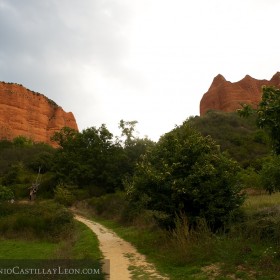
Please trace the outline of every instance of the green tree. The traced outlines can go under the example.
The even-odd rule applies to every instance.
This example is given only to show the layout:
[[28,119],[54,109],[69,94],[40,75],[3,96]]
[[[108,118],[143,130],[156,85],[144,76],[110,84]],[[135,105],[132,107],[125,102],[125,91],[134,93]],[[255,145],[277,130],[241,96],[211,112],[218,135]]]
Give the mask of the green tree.
[[11,166],[7,174],[4,175],[2,179],[2,184],[9,186],[13,185],[17,183],[22,183],[22,179],[24,176],[25,171],[24,168],[24,164],[21,162],[19,162]]
[[254,110],[251,105],[245,104],[241,104],[240,102],[240,104],[242,107],[242,109],[237,109],[238,114],[242,117],[247,118],[251,116],[254,112]]
[[136,124],[139,122],[135,121],[127,121],[121,120],[119,124],[119,128],[122,130],[121,135],[121,136],[125,137],[124,143],[121,142],[123,149],[123,159],[122,163],[123,169],[123,174],[124,176],[128,175],[132,175],[135,169],[135,167],[140,158],[144,155],[149,148],[154,146],[155,143],[151,140],[146,137],[144,138],[140,138],[134,135]]
[[82,131],[81,133],[65,128],[54,135],[53,140],[57,141],[61,148],[56,151],[54,170],[56,172],[58,179],[71,184],[83,186],[94,186],[101,187],[105,190],[112,191],[121,184],[121,180],[119,174],[120,163],[118,161],[121,155],[122,149],[120,145],[114,142],[113,135],[109,131],[104,124],[99,128],[92,127]]
[[135,127],[138,122],[136,121],[128,121],[120,120],[119,127],[121,130],[121,136],[122,136],[126,137],[125,142],[124,140],[125,146],[130,146],[134,144],[134,139],[136,138],[133,133],[135,132]]
[[28,146],[33,145],[33,141],[30,139],[24,136],[18,136],[13,139],[13,144],[14,142],[15,146]]
[[280,155],[273,155],[264,162],[262,170],[260,172],[260,177],[263,188],[270,194],[271,194],[277,191],[280,191]]
[[242,109],[237,110],[238,114],[243,117],[247,117],[251,115],[255,112],[257,113],[257,118],[256,122],[259,127],[265,129],[268,133],[273,146],[273,150],[278,156],[280,153],[280,89],[275,87],[267,86],[262,86],[262,99],[258,105],[257,109],[253,109],[251,105],[246,104],[242,104]]
[[112,192],[118,189],[123,189],[123,179],[128,175],[133,173],[136,163],[140,157],[153,142],[147,138],[143,139],[134,136],[134,128],[136,121],[129,122],[121,121],[120,126],[122,129],[122,135],[127,139],[123,142],[113,136],[104,124],[98,128],[92,127],[79,132],[64,127],[60,132],[55,133],[52,139],[57,142],[60,147],[57,151],[54,157],[54,170],[57,175],[57,180],[72,185],[82,186],[88,188],[92,194],[107,192]]
[[261,102],[260,102],[257,110],[258,118],[257,120],[259,127],[264,128],[269,134],[273,147],[274,151],[278,156],[280,153],[280,89],[273,87],[263,87],[263,93]]
[[[280,191],[280,162],[279,158],[280,154],[280,90],[274,87],[270,87],[264,86],[262,89],[263,93],[262,95],[262,99],[258,106],[256,110],[257,114],[257,125],[262,128],[268,133],[272,146],[274,154],[271,158],[272,159],[265,162],[260,173],[261,181],[265,190],[269,192],[270,194],[276,191]],[[239,114],[244,116],[248,116],[248,112],[252,112],[249,105],[243,105],[243,109],[239,110]],[[263,137],[258,137],[258,140],[263,141]]]
[[243,203],[243,196],[240,192],[240,186],[236,180],[236,175],[239,169],[238,164],[221,154],[214,141],[209,137],[204,137],[185,122],[182,126],[176,127],[175,129],[161,137],[157,144],[146,154],[138,165],[135,173],[131,180],[127,182],[126,186],[128,195],[131,203],[154,211],[159,214],[158,217],[163,225],[168,226],[174,225],[174,219],[178,214],[183,213],[187,215],[192,225],[200,218],[205,218],[210,226],[215,230],[226,223],[231,215]]
[[63,127],[59,132],[55,132],[51,139],[54,142],[58,144],[61,148],[66,148],[71,149],[71,145],[74,143],[75,139],[79,134],[79,132],[71,128],[67,127]]
[[239,180],[242,185],[243,189],[247,189],[251,188],[256,189],[260,189],[261,187],[261,182],[259,173],[252,167],[251,166],[249,167],[241,170],[238,175]]

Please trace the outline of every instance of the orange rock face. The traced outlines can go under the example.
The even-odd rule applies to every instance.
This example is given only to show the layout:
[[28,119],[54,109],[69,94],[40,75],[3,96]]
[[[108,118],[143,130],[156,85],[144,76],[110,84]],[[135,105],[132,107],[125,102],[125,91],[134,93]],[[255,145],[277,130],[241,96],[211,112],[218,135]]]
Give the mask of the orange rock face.
[[31,139],[35,142],[44,142],[54,146],[50,139],[55,132],[66,126],[78,130],[77,124],[73,114],[71,112],[67,113],[59,106],[43,95],[29,90],[21,85],[10,83],[0,82],[0,139],[6,139],[11,140],[18,136],[24,136]]
[[258,80],[251,77],[247,75],[241,80],[237,82],[233,83],[228,81],[221,75],[216,76],[213,81],[209,89],[203,96],[200,103],[200,115],[204,115],[208,110],[215,110],[227,112],[232,112],[241,107],[240,103],[242,104],[246,103],[256,107],[260,101],[262,96],[262,86],[271,86],[280,87],[280,72],[277,72],[270,81],[266,80]]

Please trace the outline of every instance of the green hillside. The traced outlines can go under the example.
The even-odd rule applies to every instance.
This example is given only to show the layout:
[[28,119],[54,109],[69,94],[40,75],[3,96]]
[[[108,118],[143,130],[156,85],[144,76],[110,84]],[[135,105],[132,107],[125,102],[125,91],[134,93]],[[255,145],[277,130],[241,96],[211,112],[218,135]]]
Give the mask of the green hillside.
[[247,118],[242,118],[236,112],[229,113],[214,111],[209,111],[205,116],[199,117],[192,117],[187,120],[191,125],[205,136],[210,135],[220,147],[221,151],[227,151],[230,156],[237,161],[244,167],[253,166],[259,169],[260,167],[260,160],[264,157],[270,154],[271,149],[268,137],[264,130],[260,129],[256,126],[256,116],[254,115]]

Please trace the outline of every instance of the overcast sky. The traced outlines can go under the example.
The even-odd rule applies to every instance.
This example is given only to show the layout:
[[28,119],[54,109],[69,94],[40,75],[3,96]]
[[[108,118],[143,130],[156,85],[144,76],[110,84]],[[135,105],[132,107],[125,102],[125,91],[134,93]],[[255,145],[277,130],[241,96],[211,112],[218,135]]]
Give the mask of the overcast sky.
[[280,51],[279,22],[280,0],[194,0],[50,0],[0,0],[0,80],[22,84],[29,89],[42,93],[62,106],[64,110],[73,112],[80,130],[105,123],[111,132],[118,135],[118,124],[121,119],[128,121],[137,120],[140,137],[145,135],[154,140],[181,123],[190,116],[199,115],[199,103],[204,93],[208,90],[214,77],[219,73],[232,82],[240,80],[247,74],[259,79],[270,79],[280,68]]

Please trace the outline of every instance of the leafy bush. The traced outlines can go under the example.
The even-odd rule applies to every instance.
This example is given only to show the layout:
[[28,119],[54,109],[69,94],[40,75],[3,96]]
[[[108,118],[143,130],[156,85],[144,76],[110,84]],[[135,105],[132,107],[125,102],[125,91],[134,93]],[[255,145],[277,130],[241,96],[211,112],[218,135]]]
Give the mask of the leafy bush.
[[127,204],[126,201],[125,194],[121,192],[116,192],[118,193],[107,194],[99,197],[95,197],[89,200],[89,204],[97,215],[103,216],[103,217],[116,219],[121,218],[123,212]]
[[14,198],[14,194],[12,190],[10,188],[3,186],[0,185],[0,202],[2,201],[6,201],[10,200]]
[[269,136],[272,143],[273,149],[276,154],[280,156],[280,142],[279,138],[280,132],[279,124],[280,120],[280,89],[273,87],[268,87],[264,86],[263,89],[262,99],[258,106],[257,111],[257,117],[258,115],[257,122],[259,127],[263,128],[267,131]]
[[48,145],[43,143],[31,143],[23,138],[19,137],[12,142],[5,140],[0,140],[0,175],[6,174],[10,171],[10,167],[18,165],[20,163],[26,168],[28,167],[37,173],[40,166],[41,166],[41,173],[44,173],[50,169],[52,165],[52,159],[55,149]]
[[245,169],[242,169],[238,174],[239,180],[242,185],[243,189],[253,188],[254,189],[260,189],[261,187],[261,181],[259,173],[257,173],[253,167],[249,167]]
[[58,185],[55,190],[54,193],[55,193],[54,198],[58,203],[60,203],[65,206],[70,206],[74,203],[75,199],[74,195],[73,195],[67,187],[63,185]]
[[6,203],[0,204],[0,233],[7,237],[15,237],[19,235],[34,238],[40,238],[52,240],[58,240],[63,238],[70,233],[73,226],[73,216],[71,212],[61,205],[50,201],[40,202],[42,203],[28,204],[12,204]]
[[272,193],[278,191],[280,191],[280,155],[276,155],[269,158],[268,158],[266,162],[264,162],[263,167],[260,173],[261,180],[263,188],[268,192],[271,194]]
[[33,141],[32,140],[27,138],[24,136],[18,136],[13,139],[13,144],[16,146],[22,147],[25,146],[29,146],[33,145]]
[[159,221],[162,225],[167,227],[174,226],[175,217],[179,213],[187,214],[190,224],[194,225],[198,219],[205,218],[207,222],[213,229],[217,229],[226,223],[243,202],[243,196],[240,192],[241,188],[236,179],[236,175],[239,169],[238,164],[221,154],[214,141],[209,137],[204,137],[199,133],[193,129],[185,122],[182,126],[178,127],[161,137],[157,145],[144,156],[131,180],[127,182],[127,192],[131,203],[139,205],[143,208],[163,212],[163,218]]
[[279,205],[275,205],[277,206],[272,206],[263,208],[253,212],[253,213],[249,214],[245,217],[244,222],[240,224],[237,230],[239,233],[243,234],[244,237],[253,239],[256,241],[260,241],[271,242],[275,244],[280,244],[280,209]]

